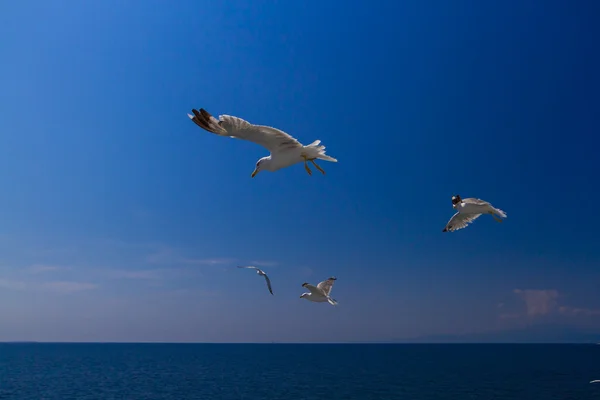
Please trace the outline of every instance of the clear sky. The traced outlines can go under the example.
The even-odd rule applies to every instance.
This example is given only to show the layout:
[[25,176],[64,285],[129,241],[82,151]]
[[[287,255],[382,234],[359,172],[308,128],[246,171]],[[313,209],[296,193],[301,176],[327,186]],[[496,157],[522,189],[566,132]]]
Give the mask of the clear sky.
[[[597,44],[600,3],[588,1],[344,1],[229,1],[22,1],[0,3],[0,278],[0,340],[87,341],[366,341],[519,329],[543,324],[600,333],[600,238],[599,185],[600,61]],[[320,138],[338,164],[320,162],[328,174],[309,177],[300,165],[250,178],[256,160],[269,153],[253,143],[218,137],[198,128],[185,114],[202,106],[214,115],[228,114],[283,129],[305,144]],[[486,199],[509,214],[503,225],[485,215],[460,232],[441,233],[454,211],[449,200],[455,194]],[[315,284],[332,275],[338,278],[331,292],[339,307],[299,299],[305,280]],[[251,263],[264,267],[273,281],[274,297],[254,272],[234,267]]]

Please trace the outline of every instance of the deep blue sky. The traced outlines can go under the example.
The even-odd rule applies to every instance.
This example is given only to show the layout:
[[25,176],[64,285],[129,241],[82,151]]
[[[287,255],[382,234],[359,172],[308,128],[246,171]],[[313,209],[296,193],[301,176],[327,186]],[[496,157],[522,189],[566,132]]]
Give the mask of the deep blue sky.
[[[305,341],[389,340],[428,335],[474,333],[547,323],[600,332],[600,236],[599,187],[600,59],[597,46],[599,5],[595,2],[535,1],[348,1],[341,7],[337,1],[107,1],[3,2],[0,6],[0,185],[0,340],[101,341]],[[306,144],[320,138],[338,164],[320,162],[328,174],[308,176],[300,165],[250,178],[256,160],[269,152],[251,143],[218,137],[200,130],[185,114],[201,106],[215,115],[228,114],[283,129]],[[502,225],[485,215],[465,230],[441,233],[452,212],[450,198],[454,194],[488,200],[509,214]],[[339,277],[331,294],[341,303],[336,308],[299,299],[304,281],[316,283],[332,275]],[[259,262],[271,276],[276,296],[269,296],[260,277],[235,265]]]

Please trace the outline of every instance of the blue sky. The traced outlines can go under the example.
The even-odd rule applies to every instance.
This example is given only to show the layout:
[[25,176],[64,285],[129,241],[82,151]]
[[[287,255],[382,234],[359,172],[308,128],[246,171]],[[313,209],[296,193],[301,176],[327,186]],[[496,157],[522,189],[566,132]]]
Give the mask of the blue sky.
[[[538,324],[552,324],[600,333],[600,214],[598,210],[600,60],[596,46],[598,5],[592,2],[464,1],[347,2],[341,9],[337,1],[186,1],[8,2],[0,4],[0,185],[0,340],[99,341],[365,341],[517,329]],[[253,143],[217,137],[196,127],[185,114],[202,106],[214,115],[227,114],[283,129],[306,144],[319,138],[339,163],[320,163],[328,174],[308,176],[300,165],[250,178],[256,160],[269,153]],[[502,226],[485,216],[463,231],[441,233],[452,212],[450,197],[455,194],[486,199],[509,214]],[[334,274],[338,279],[332,293],[339,307],[301,301],[302,282],[316,283]],[[234,266],[252,263],[263,266],[272,278],[275,296],[269,296],[260,277]]]

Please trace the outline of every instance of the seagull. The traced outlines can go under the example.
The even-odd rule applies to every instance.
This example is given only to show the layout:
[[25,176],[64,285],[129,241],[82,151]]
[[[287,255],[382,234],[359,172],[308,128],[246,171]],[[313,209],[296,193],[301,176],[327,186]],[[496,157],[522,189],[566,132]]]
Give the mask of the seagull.
[[476,219],[483,214],[490,214],[498,222],[502,222],[502,219],[498,217],[507,218],[506,212],[494,207],[489,202],[474,198],[461,199],[460,195],[454,195],[452,199],[453,208],[457,210],[457,213],[453,215],[443,230],[443,232],[459,230],[466,227]]
[[273,295],[273,293],[271,285],[270,280],[266,273],[260,269],[254,266],[238,266],[238,268],[243,268],[252,269],[256,270],[257,274],[262,276],[265,278],[269,292]]
[[265,170],[273,172],[286,167],[302,162],[308,174],[312,176],[312,172],[307,163],[309,160],[323,175],[325,172],[314,160],[319,159],[331,162],[338,162],[336,159],[325,154],[325,146],[319,145],[321,141],[317,140],[306,146],[302,145],[297,139],[278,129],[271,127],[251,124],[240,118],[227,115],[220,115],[218,120],[205,110],[201,108],[200,110],[192,109],[193,115],[188,114],[189,118],[200,127],[219,136],[227,136],[253,142],[262,146],[270,151],[270,155],[262,158],[257,161],[255,168],[251,175],[252,179],[260,171]]
[[303,293],[299,298],[304,298],[310,301],[317,302],[328,302],[332,305],[338,305],[337,301],[330,297],[330,293],[335,280],[338,279],[334,277],[330,277],[330,278],[326,280],[319,283],[316,287],[308,283],[303,283],[301,287],[304,287],[310,291],[310,293]]
[[600,383],[600,380],[593,380],[591,381],[589,382],[591,383]]

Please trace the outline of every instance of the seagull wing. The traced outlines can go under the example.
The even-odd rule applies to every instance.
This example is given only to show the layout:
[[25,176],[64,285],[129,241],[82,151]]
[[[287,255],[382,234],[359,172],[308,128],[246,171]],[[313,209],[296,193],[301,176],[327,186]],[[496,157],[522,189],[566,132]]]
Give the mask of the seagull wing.
[[305,282],[302,286],[309,290],[312,294],[314,294],[318,296],[322,296],[324,295],[322,291],[318,288],[313,285],[306,283]]
[[221,136],[227,136],[253,142],[264,147],[272,153],[275,153],[291,149],[304,147],[301,143],[290,135],[278,129],[266,126],[252,124],[240,118],[227,115],[220,115],[218,120],[205,110],[201,108],[200,110],[192,109],[193,115],[188,114],[189,118],[200,127],[208,131]]
[[271,284],[270,280],[265,272],[258,268],[254,266],[238,266],[238,268],[254,269],[255,270],[262,276],[265,278],[269,292],[273,295],[272,287]]
[[465,228],[470,223],[477,219],[482,214],[466,214],[457,212],[449,221],[442,232],[450,231],[450,232],[461,229]]
[[269,278],[266,273],[261,274],[263,275],[266,281],[269,292],[273,295],[273,293],[271,283]]
[[330,278],[324,281],[320,282],[316,287],[320,290],[327,296],[329,295],[332,289],[333,284],[336,279],[335,277],[330,277]]
[[467,199],[462,199],[463,204],[464,203],[478,205],[491,205],[490,203],[480,199],[474,198],[465,198]]

